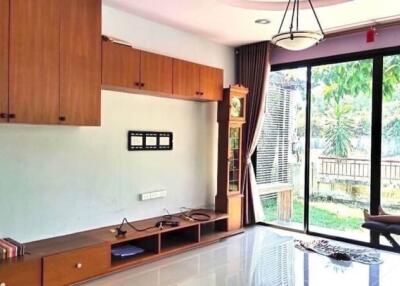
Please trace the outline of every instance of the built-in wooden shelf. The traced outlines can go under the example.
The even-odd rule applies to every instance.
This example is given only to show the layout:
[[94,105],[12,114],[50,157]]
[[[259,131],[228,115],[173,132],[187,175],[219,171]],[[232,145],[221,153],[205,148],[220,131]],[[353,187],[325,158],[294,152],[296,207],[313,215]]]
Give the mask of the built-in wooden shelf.
[[[124,225],[127,235],[118,239],[113,231],[118,225],[111,226],[60,237],[33,242],[25,244],[27,253],[24,257],[5,260],[0,260],[0,277],[7,277],[6,285],[44,285],[48,286],[59,285],[68,285],[87,280],[92,278],[157,260],[164,257],[179,253],[218,241],[227,237],[243,232],[243,230],[228,231],[228,215],[210,210],[201,210],[210,216],[210,220],[205,222],[181,220],[179,226],[175,227],[154,228],[144,231],[136,231]],[[125,258],[116,258],[111,255],[112,248],[125,244],[131,244],[145,249],[144,253]],[[157,217],[140,221],[132,222],[139,230],[150,227],[165,218]],[[7,274],[21,272],[27,273],[21,281],[12,279],[18,279],[23,276]],[[179,214],[175,214],[173,219],[178,219]]]

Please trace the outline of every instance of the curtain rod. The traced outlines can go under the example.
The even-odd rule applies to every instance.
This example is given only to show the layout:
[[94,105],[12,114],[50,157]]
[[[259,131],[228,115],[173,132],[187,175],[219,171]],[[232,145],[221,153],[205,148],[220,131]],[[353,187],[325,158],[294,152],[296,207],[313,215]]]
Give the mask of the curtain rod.
[[368,23],[364,24],[348,29],[344,28],[339,30],[327,31],[326,32],[326,38],[332,38],[351,34],[360,32],[364,32],[367,29],[372,27],[377,29],[381,29],[395,26],[400,25],[400,19],[390,19],[392,20],[380,21],[382,22]]

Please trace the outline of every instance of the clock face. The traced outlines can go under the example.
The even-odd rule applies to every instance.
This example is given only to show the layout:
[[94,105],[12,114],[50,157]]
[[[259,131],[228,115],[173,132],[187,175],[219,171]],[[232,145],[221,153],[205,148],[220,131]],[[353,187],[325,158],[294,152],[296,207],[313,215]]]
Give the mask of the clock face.
[[235,97],[233,97],[231,99],[231,103],[230,112],[231,117],[238,117],[242,116],[242,102],[239,98]]

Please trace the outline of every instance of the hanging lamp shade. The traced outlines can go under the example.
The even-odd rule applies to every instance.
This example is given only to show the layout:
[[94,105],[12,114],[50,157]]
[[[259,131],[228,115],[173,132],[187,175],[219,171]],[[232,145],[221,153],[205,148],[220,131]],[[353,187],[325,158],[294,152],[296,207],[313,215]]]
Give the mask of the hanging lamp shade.
[[[278,32],[277,34],[273,36],[271,42],[276,45],[285,49],[295,51],[303,50],[311,47],[317,44],[323,40],[325,36],[322,28],[316,13],[312,4],[311,0],[307,0],[312,10],[319,28],[319,31],[315,31],[299,30],[299,12],[300,8],[299,1],[301,0],[289,0]],[[289,31],[285,32],[281,32],[286,17],[290,8],[290,4],[292,4],[292,13]],[[293,22],[296,20],[296,23]]]

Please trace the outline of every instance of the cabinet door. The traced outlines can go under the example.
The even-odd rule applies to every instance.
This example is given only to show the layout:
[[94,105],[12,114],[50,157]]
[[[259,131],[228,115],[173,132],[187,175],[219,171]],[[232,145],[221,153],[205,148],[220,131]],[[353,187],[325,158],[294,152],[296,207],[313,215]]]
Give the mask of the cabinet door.
[[61,10],[60,57],[60,123],[70,125],[100,125],[101,93],[101,0],[61,0]]
[[173,94],[182,97],[186,97],[192,99],[198,98],[199,92],[199,65],[189,62],[181,60],[175,59],[173,61]]
[[141,51],[141,89],[157,92],[167,93],[172,94],[172,86],[173,80],[172,73],[173,67],[172,58],[152,53]]
[[205,66],[200,66],[200,89],[201,93],[200,98],[203,100],[218,101],[222,100],[223,94],[223,70],[211,67]]
[[9,42],[9,0],[0,0],[0,122],[7,122],[8,106],[8,76]]
[[140,51],[127,46],[111,42],[112,41],[103,41],[103,46],[102,53],[103,51],[102,64],[102,83],[105,87],[112,88],[122,88],[120,89],[129,88],[140,88],[139,84],[140,80]]
[[34,260],[15,262],[15,263],[4,261],[3,265],[0,260],[0,285],[13,286],[41,286],[41,259],[34,259]]
[[40,124],[58,124],[59,118],[59,73],[60,69],[59,58],[60,55],[59,24],[60,1],[56,0],[11,0],[10,13],[10,61],[9,66],[10,70],[9,103],[10,122]]

